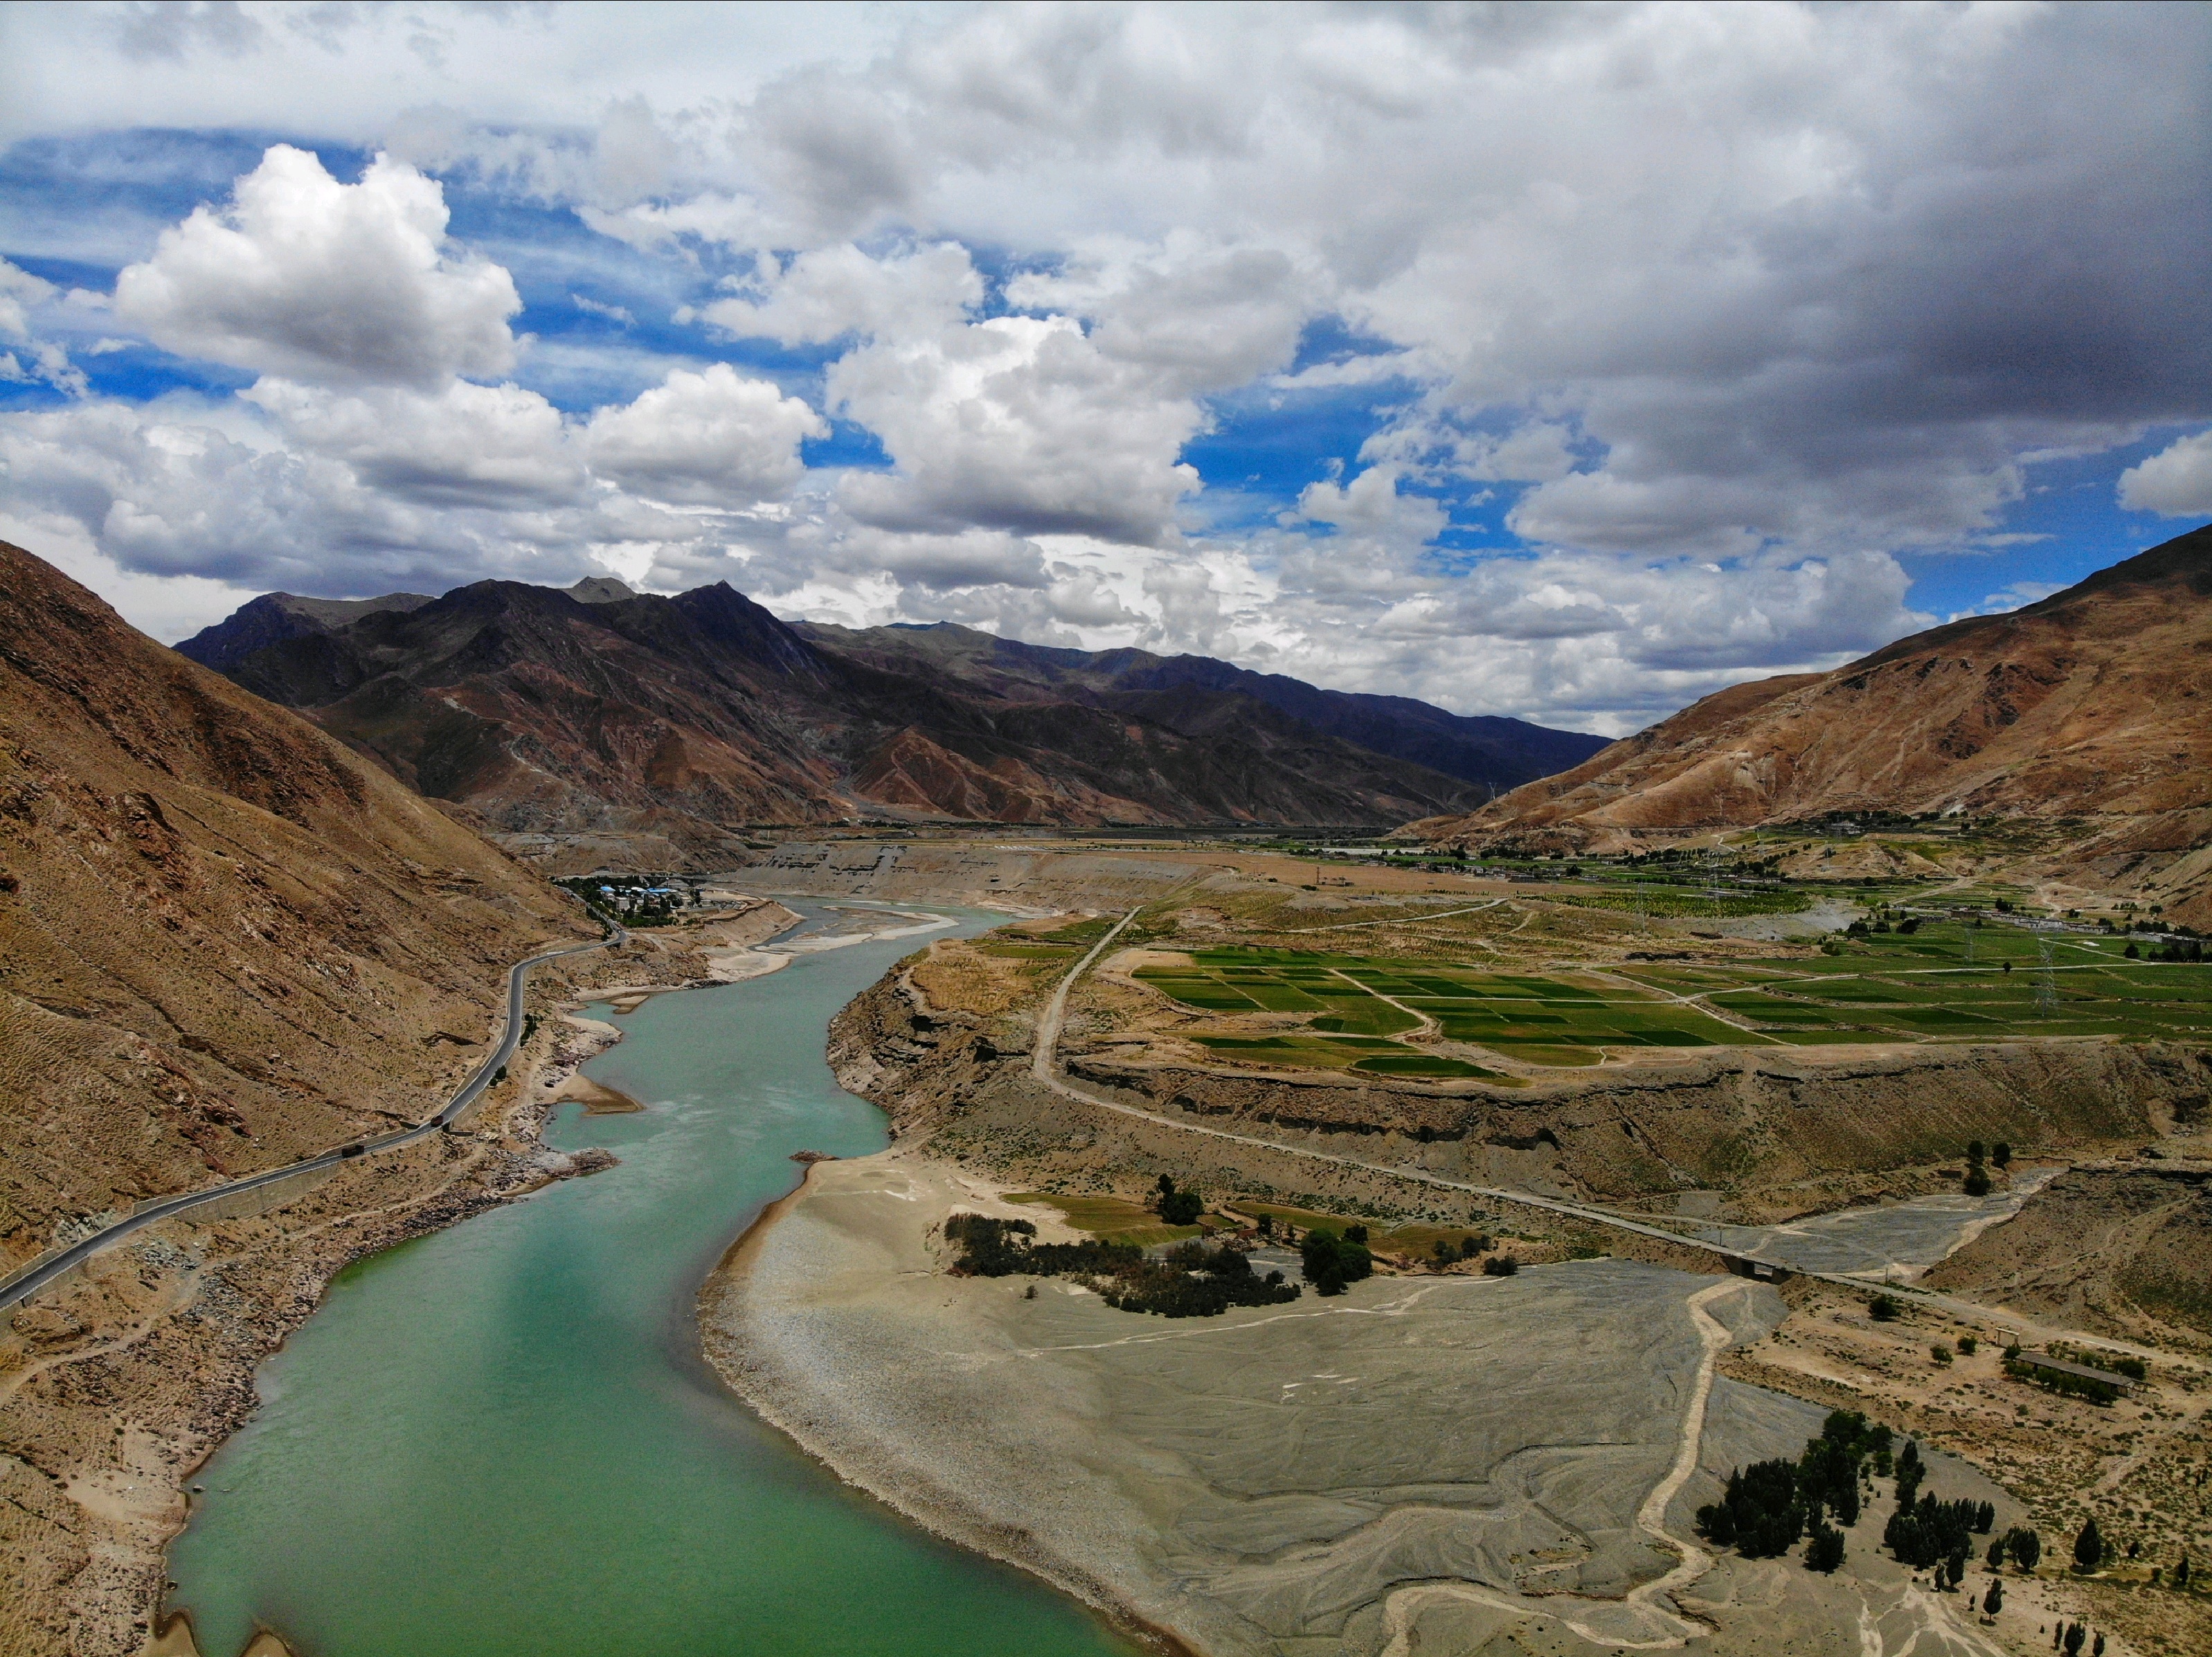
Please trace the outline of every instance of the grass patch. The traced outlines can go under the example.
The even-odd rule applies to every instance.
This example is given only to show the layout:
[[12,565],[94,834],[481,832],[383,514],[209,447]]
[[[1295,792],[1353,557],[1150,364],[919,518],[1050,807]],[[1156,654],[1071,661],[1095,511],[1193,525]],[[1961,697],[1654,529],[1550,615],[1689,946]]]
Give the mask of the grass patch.
[[1163,1224],[1158,1215],[1139,1203],[1115,1197],[1072,1196],[1031,1192],[1010,1194],[1005,1200],[1013,1203],[1048,1206],[1059,1211],[1071,1226],[1103,1241],[1132,1243],[1146,1248],[1200,1235],[1204,1228],[1199,1225],[1175,1227]]

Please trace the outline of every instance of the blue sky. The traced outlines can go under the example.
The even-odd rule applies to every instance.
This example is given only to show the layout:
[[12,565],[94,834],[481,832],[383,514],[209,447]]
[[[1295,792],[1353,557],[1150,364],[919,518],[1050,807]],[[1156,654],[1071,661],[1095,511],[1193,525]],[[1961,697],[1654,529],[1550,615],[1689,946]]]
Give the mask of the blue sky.
[[1743,677],[1835,664],[1936,619],[2027,601],[2212,517],[2212,228],[2171,204],[2204,198],[2212,24],[2193,9],[1965,12],[1680,6],[1526,13],[1066,8],[368,9],[11,7],[0,34],[0,532],[63,564],[158,637],[179,637],[268,588],[338,595],[612,571],[663,591],[725,578],[782,612],[857,624],[947,618],[1045,643],[1198,651],[1310,679],[1617,734]]

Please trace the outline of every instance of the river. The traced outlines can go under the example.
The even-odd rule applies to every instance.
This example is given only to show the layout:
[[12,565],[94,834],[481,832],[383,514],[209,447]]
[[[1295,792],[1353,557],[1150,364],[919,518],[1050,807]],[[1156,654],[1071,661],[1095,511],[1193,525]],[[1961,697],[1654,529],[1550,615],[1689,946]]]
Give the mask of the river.
[[731,1398],[698,1355],[691,1307],[700,1279],[755,1213],[797,1180],[796,1150],[865,1155],[887,1142],[882,1113],[837,1087],[822,1057],[828,1020],[918,941],[912,937],[800,954],[784,971],[745,984],[656,996],[619,1021],[628,1038],[586,1069],[648,1104],[644,1113],[585,1118],[565,1106],[545,1137],[562,1150],[605,1145],[622,1163],[358,1263],[335,1279],[325,1305],[258,1373],[263,1407],[195,1477],[194,1514],[170,1552],[171,1607],[188,1609],[204,1657],[232,1657],[264,1625],[313,1657],[751,1657],[808,1653],[891,1657],[1126,1657],[1135,1649],[1069,1600],[1012,1569],[935,1541],[841,1483]]

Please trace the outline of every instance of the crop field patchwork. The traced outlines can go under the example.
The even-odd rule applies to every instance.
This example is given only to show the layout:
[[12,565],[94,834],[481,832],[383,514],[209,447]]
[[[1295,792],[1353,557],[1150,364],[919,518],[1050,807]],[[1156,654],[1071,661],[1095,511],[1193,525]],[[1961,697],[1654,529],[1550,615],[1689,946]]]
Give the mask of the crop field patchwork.
[[1273,1027],[1192,1031],[1188,1038],[1230,1063],[1270,1068],[1316,1068],[1412,1077],[1510,1079],[1433,1043],[1464,1045],[1529,1067],[1587,1066],[1643,1050],[2045,1037],[2203,1035],[2212,1032],[2212,968],[2125,960],[2122,939],[1942,922],[1855,941],[1842,956],[1719,965],[1637,964],[1602,970],[1505,972],[1446,960],[1419,962],[1246,946],[1191,951],[1187,964],[1148,966],[1137,978],[1195,1013],[1279,1017]]
[[2212,971],[2203,966],[2130,961],[2119,937],[1945,922],[1924,924],[1913,934],[1878,934],[1854,942],[1850,953],[1820,960],[1754,962],[1735,966],[1630,966],[1619,974],[1674,995],[1697,998],[1776,1039],[1796,1045],[1948,1038],[2201,1036],[2212,1032]]

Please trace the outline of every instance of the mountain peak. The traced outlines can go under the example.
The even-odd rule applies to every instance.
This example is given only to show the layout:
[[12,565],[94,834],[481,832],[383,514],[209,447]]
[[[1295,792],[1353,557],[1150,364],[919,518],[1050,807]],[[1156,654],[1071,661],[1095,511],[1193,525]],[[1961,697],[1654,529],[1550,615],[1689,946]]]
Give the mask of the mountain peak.
[[639,596],[635,591],[617,578],[605,576],[582,577],[566,589],[569,595],[583,603],[594,605],[617,602]]

